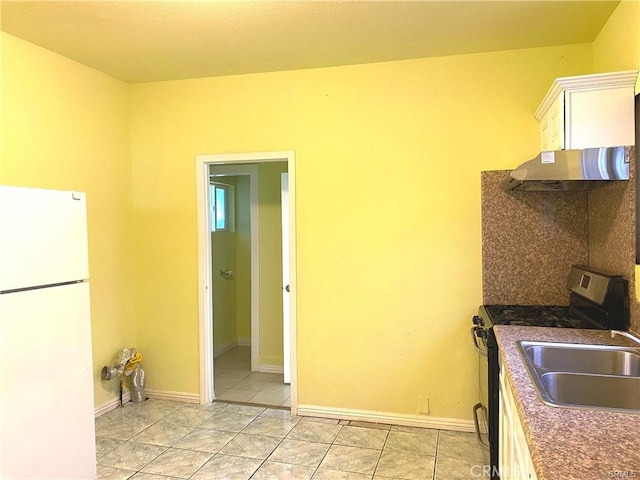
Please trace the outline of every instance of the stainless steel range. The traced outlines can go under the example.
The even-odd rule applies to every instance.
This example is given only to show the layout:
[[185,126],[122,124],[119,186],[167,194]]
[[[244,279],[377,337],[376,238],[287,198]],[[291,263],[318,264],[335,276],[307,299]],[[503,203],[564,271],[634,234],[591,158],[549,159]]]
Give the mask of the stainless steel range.
[[488,445],[490,453],[491,479],[499,479],[498,462],[498,444],[499,408],[498,388],[499,368],[498,359],[499,353],[493,329],[495,325],[539,326],[546,327],[612,330],[629,330],[629,311],[628,282],[621,275],[612,275],[582,266],[572,266],[568,278],[569,302],[568,306],[526,305],[481,305],[478,316],[474,316],[471,330],[474,346],[479,353],[480,363],[480,402],[474,406],[474,417],[478,438],[482,441],[479,416],[483,416],[488,429]]

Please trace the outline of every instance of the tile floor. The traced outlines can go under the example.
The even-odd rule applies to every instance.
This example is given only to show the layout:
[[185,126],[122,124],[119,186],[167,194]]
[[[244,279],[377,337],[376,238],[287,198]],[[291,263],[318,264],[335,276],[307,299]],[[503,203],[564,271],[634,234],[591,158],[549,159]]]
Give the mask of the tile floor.
[[217,402],[207,406],[151,399],[139,404],[130,403],[96,418],[96,435],[98,480],[172,480],[181,479],[204,480],[340,480],[447,480],[487,478],[482,469],[487,460],[487,454],[476,441],[474,434],[426,429],[292,416],[288,410]]
[[251,372],[250,365],[250,347],[235,347],[214,359],[214,386],[216,397],[219,400],[274,406],[290,406],[290,386],[283,383],[283,374]]

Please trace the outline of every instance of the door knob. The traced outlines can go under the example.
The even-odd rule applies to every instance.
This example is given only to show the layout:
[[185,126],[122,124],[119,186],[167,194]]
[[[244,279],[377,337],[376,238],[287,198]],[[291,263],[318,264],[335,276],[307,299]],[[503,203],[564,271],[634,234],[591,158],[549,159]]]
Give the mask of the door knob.
[[289,294],[290,290],[290,285],[286,285],[285,288],[286,292],[288,292]]

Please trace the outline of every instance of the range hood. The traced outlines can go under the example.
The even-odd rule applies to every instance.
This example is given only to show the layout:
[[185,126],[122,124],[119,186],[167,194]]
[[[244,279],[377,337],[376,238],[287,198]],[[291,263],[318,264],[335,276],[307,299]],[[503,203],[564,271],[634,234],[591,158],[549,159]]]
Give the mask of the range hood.
[[605,185],[612,180],[629,180],[629,147],[621,146],[572,150],[544,151],[534,158],[522,164],[511,172],[511,178],[508,183],[507,189],[520,191],[531,190],[537,191],[544,190],[562,191],[569,190],[585,190]]

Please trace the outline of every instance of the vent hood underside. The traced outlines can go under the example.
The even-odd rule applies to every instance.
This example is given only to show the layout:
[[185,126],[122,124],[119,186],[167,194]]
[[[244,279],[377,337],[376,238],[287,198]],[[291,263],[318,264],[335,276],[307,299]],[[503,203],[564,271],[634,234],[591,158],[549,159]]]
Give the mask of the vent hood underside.
[[620,146],[610,147],[591,148],[582,150],[563,150],[547,152],[541,152],[537,157],[522,164],[511,172],[511,178],[508,183],[507,188],[511,190],[523,191],[528,190],[538,191],[545,190],[557,191],[586,190],[605,185],[610,181],[629,179],[629,151],[631,147]]

